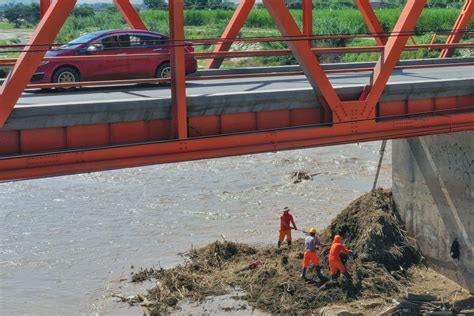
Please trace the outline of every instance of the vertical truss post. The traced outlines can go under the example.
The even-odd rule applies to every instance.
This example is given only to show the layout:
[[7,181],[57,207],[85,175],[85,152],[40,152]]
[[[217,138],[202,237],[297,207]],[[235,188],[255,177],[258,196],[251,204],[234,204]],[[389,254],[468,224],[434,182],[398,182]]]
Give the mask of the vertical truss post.
[[[218,43],[213,52],[219,52],[228,51],[232,44],[231,40],[237,37],[241,29],[245,23],[249,15],[249,14],[255,3],[255,0],[242,0],[233,15],[226,28],[221,36],[221,40],[226,40],[223,42]],[[206,66],[206,69],[218,69],[221,65],[223,61],[223,58],[218,58],[216,57],[209,60]]]
[[127,23],[131,28],[143,30],[147,30],[147,28],[137,12],[133,6],[130,2],[130,0],[114,0],[115,3],[118,9],[126,21]]
[[[474,13],[474,0],[466,0],[466,1],[459,15],[451,33],[448,37],[446,44],[458,43],[463,36],[463,31],[467,28],[470,21]],[[441,51],[440,58],[451,57],[453,55],[455,48],[446,48]]]
[[[313,33],[313,5],[312,0],[301,0],[303,1],[302,5],[303,9],[303,33],[305,36],[312,37]],[[312,47],[313,40],[311,38],[308,43],[309,43],[310,47]]]
[[25,88],[31,79],[35,71],[44,57],[46,50],[34,51],[29,50],[35,50],[37,45],[52,44],[59,31],[76,4],[76,0],[54,0],[39,23],[29,42],[24,48],[25,52],[21,53],[9,76],[0,88],[0,128],[3,127],[10,114]]
[[[288,46],[297,60],[302,69],[317,95],[322,97],[323,101],[322,103],[326,112],[333,111],[336,116],[341,103],[340,99],[310,47],[307,40],[292,40],[287,42]],[[269,12],[282,35],[290,37],[301,37],[303,36],[284,1],[285,0],[263,0],[263,3]]]
[[363,112],[366,114],[370,113],[374,113],[375,106],[379,100],[388,81],[399,59],[410,36],[409,34],[413,31],[422,12],[427,1],[428,0],[408,0],[392,32],[394,35],[389,37],[383,51],[381,56],[374,69],[373,78],[373,85],[365,100],[366,106]]
[[184,139],[188,137],[186,93],[185,66],[184,16],[184,0],[169,0],[170,42],[172,46],[170,50],[171,54],[171,93],[172,97],[171,101],[172,111],[172,129],[174,136],[180,139]]
[[368,27],[370,32],[373,34],[378,45],[381,46],[385,45],[387,41],[387,37],[384,35],[385,33],[383,28],[373,9],[372,5],[370,4],[369,0],[355,0],[356,4],[358,7]]
[[50,4],[50,0],[40,0],[40,18],[43,18],[47,11],[51,3]]

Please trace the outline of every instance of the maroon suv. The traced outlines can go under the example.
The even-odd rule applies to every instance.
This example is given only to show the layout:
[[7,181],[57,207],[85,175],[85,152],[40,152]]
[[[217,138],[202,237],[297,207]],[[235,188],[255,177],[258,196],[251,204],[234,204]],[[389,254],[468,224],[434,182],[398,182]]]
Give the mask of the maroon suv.
[[[46,57],[67,56],[133,55],[128,58],[93,59],[46,61],[42,61],[32,78],[31,83],[66,83],[92,81],[152,78],[165,78],[170,76],[170,68],[169,55],[163,55],[146,57],[132,56],[136,54],[168,53],[170,44],[168,36],[143,30],[110,30],[90,33],[82,36],[56,49],[51,50],[46,53]],[[187,42],[185,48],[186,73],[190,74],[197,70],[197,61],[190,53],[194,51],[192,43]]]

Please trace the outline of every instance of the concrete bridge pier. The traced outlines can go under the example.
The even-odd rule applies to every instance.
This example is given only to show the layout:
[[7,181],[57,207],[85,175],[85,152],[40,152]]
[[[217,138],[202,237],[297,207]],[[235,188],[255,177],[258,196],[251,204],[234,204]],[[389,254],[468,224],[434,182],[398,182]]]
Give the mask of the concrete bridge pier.
[[474,132],[463,132],[450,134],[421,137],[404,140],[393,141],[393,188],[395,203],[404,221],[411,236],[415,237],[429,265],[436,270],[474,293]]

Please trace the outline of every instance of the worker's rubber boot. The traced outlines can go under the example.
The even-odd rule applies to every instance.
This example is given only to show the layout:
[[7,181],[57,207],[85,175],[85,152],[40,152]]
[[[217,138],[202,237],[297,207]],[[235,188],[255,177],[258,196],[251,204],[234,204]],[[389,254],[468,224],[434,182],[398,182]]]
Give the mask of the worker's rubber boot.
[[337,281],[338,277],[339,279],[340,271],[337,271],[336,273],[331,276],[331,278],[333,281]]
[[301,278],[303,278],[305,281],[306,279],[307,268],[303,268],[302,271],[301,276],[300,274]]
[[278,248],[280,248],[282,243],[281,241],[278,241]]
[[292,241],[290,240],[288,240],[288,247],[291,247],[292,243]]
[[343,273],[344,275],[347,279],[347,280],[351,281],[352,279],[350,274],[346,271],[346,272]]
[[316,266],[316,271],[317,275],[320,279],[324,279],[324,277],[321,272],[321,268],[320,266]]

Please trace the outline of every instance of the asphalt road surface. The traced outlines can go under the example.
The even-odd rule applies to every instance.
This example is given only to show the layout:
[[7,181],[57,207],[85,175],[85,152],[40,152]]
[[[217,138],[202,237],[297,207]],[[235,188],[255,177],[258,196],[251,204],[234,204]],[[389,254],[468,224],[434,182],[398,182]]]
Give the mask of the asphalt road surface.
[[[82,88],[67,92],[47,91],[30,91],[23,94],[16,107],[26,107],[48,105],[61,105],[93,101],[102,102],[109,102],[153,98],[170,98],[170,87],[154,85],[121,85],[123,86]],[[283,77],[273,77],[211,80],[187,81],[187,95],[206,95],[228,93],[238,93],[260,91],[309,88],[310,84],[304,76],[287,76]],[[454,67],[443,67],[395,70],[389,82],[421,82],[448,79],[465,79],[474,78],[474,66],[458,66]],[[367,84],[370,79],[370,72],[356,72],[352,73],[334,74],[328,76],[335,87]]]

